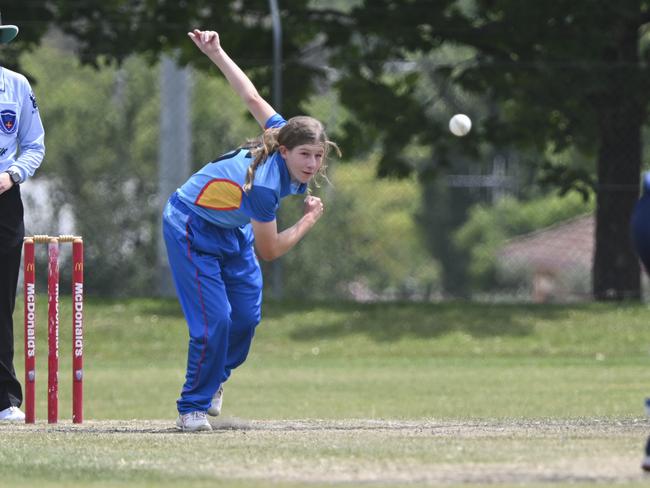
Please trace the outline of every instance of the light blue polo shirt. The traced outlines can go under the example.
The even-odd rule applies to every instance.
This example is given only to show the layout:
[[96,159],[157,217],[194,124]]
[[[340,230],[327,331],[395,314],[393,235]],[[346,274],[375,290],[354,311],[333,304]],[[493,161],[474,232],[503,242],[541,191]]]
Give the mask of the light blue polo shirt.
[[0,173],[10,169],[20,173],[22,183],[37,170],[43,159],[45,151],[44,140],[44,130],[35,98],[28,81],[23,75],[0,66]]
[[[192,176],[177,191],[180,200],[194,212],[206,220],[221,227],[228,228],[240,227],[249,223],[251,219],[262,222],[269,222],[275,220],[281,199],[289,194],[304,194],[308,185],[292,182],[285,161],[278,151],[274,152],[256,170],[252,188],[246,193],[243,189],[248,169],[254,158],[248,149],[239,148],[222,156],[206,165]],[[274,114],[265,124],[265,128],[282,127],[287,121],[278,114]]]

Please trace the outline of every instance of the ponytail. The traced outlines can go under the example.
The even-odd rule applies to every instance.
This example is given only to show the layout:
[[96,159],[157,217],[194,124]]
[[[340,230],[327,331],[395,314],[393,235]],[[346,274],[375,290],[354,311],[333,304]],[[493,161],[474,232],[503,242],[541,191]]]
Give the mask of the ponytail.
[[252,188],[256,171],[259,166],[265,162],[271,154],[279,148],[278,138],[279,128],[272,128],[264,131],[261,137],[261,141],[256,145],[251,144],[247,145],[253,155],[254,159],[247,171],[246,180],[243,188],[244,192],[248,192]]

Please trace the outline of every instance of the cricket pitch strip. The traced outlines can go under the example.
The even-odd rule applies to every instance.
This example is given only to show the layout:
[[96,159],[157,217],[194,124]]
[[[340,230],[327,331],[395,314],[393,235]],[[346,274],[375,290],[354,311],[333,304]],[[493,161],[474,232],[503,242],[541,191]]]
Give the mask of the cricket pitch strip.
[[[646,419],[585,419],[403,420],[246,420],[226,417],[211,421],[214,431],[194,434],[177,432],[172,420],[125,420],[87,421],[81,425],[68,422],[51,425],[42,422],[34,425],[0,424],[0,435],[9,445],[30,448],[29,444],[38,442],[39,455],[51,448],[44,458],[65,465],[65,458],[57,459],[55,449],[67,441],[66,446],[77,446],[80,456],[95,456],[91,461],[110,470],[114,468],[148,471],[153,478],[195,480],[228,480],[298,484],[402,484],[406,485],[521,484],[639,484],[650,481],[640,468],[645,440],[650,433],[650,425]],[[198,451],[208,453],[198,465],[192,461]],[[5,464],[12,454],[3,453],[0,458]]]

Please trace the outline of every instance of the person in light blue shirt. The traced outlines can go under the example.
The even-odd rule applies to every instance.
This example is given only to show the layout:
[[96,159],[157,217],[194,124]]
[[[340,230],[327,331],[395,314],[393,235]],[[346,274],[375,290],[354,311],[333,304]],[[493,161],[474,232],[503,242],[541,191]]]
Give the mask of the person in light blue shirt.
[[[320,199],[307,193],[309,183],[317,176],[325,176],[327,154],[330,148],[339,149],[327,137],[322,124],[312,117],[300,116],[286,120],[261,97],[249,79],[223,50],[217,32],[196,30],[188,34],[197,47],[215,63],[264,131],[259,144],[249,144],[222,155],[195,173],[170,198],[163,211],[163,234],[174,283],[189,331],[188,359],[185,380],[177,406],[179,414],[176,424],[179,429],[187,431],[212,430],[206,415],[220,415],[224,384],[233,370],[244,362],[248,354],[256,326],[261,321],[262,276],[257,256],[265,260],[272,260],[283,255],[298,243],[323,215],[324,206]],[[283,197],[306,194],[302,218],[287,229],[278,232],[276,215]]]
[[[14,346],[12,317],[14,309],[21,258],[24,233],[23,210],[20,187],[39,168],[44,156],[44,131],[35,97],[25,76],[0,66],[0,421],[24,421],[24,415],[20,408],[22,401],[22,391],[13,366]],[[11,25],[2,25],[0,20],[0,44],[7,44],[18,34],[18,27]]]

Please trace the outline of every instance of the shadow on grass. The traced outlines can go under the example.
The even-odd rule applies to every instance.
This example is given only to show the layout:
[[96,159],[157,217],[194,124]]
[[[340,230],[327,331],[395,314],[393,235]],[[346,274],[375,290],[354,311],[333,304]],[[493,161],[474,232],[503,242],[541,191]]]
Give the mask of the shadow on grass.
[[325,337],[334,338],[362,334],[380,342],[394,341],[404,337],[433,338],[454,332],[462,332],[477,338],[505,336],[512,337],[523,337],[533,334],[535,322],[539,320],[551,320],[563,318],[570,311],[566,307],[558,306],[512,305],[491,305],[462,302],[431,303],[382,303],[370,304],[344,303],[319,305],[311,304],[293,304],[290,308],[280,303],[270,305],[266,309],[265,317],[280,320],[299,320],[289,336],[296,341],[309,341]]
[[[270,299],[264,301],[262,322],[277,321],[282,323],[290,338],[297,341],[310,341],[321,338],[339,338],[355,335],[364,335],[378,342],[389,342],[408,337],[421,338],[434,338],[457,332],[463,333],[475,338],[506,337],[524,337],[534,335],[536,323],[568,320],[572,313],[582,310],[589,312],[585,316],[597,316],[612,309],[597,304],[557,305],[507,304],[492,304],[464,302],[423,303],[399,302],[372,303],[275,301]],[[152,315],[185,321],[178,301],[174,299],[137,298],[126,300],[93,298],[90,307],[96,306],[109,316],[115,312],[117,318]],[[617,304],[616,309],[620,311],[627,304]],[[629,307],[639,307],[630,303]]]

